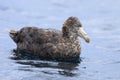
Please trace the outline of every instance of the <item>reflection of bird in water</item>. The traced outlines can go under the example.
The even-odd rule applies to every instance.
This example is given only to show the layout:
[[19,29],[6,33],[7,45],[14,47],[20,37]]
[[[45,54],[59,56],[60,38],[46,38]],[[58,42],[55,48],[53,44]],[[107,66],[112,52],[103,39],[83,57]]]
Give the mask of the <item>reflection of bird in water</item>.
[[69,17],[64,23],[62,29],[62,31],[60,31],[53,29],[40,29],[36,27],[25,27],[18,31],[12,30],[9,32],[10,36],[17,45],[17,50],[20,51],[25,51],[29,53],[31,53],[40,57],[41,58],[46,59],[44,58],[55,60],[63,60],[61,61],[68,60],[73,61],[78,58],[81,52],[81,48],[80,43],[78,39],[79,36],[85,40],[87,42],[91,41],[90,40],[87,35],[84,31],[80,22],[77,17]]
[[[72,77],[78,75],[78,74],[73,71],[78,70],[77,65],[78,67],[78,63],[71,63],[61,62],[57,62],[43,61],[29,60],[16,60],[16,63],[24,65],[30,65],[27,67],[29,68],[25,67],[27,68],[23,67],[19,67],[19,70],[28,71],[33,71],[34,69],[35,68],[30,68],[29,66],[31,66],[37,68],[47,68],[51,69],[51,70],[49,70],[43,69],[39,71],[45,74],[51,74],[49,75],[53,74],[57,74],[55,73],[66,76],[71,76]],[[56,69],[56,71],[51,71],[53,70],[52,69]]]

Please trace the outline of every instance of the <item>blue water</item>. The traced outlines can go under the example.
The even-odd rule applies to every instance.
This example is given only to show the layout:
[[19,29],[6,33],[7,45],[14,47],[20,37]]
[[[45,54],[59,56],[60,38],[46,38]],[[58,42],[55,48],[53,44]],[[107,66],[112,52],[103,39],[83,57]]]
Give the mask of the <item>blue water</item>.
[[[0,0],[0,80],[120,80],[120,57],[119,59],[120,53],[120,16],[120,0],[59,0],[6,0]],[[90,36],[91,40],[90,44],[85,43],[85,41],[81,39],[80,40],[82,44],[82,52],[81,56],[82,62],[78,64],[69,63],[61,62],[44,61],[40,60],[15,60],[10,58],[14,56],[12,50],[16,48],[16,44],[11,40],[8,34],[8,30],[14,29],[18,30],[23,27],[26,26],[36,26],[42,28],[53,28],[61,30],[61,29],[63,22],[70,16],[77,16],[81,21],[85,30],[88,34]]]

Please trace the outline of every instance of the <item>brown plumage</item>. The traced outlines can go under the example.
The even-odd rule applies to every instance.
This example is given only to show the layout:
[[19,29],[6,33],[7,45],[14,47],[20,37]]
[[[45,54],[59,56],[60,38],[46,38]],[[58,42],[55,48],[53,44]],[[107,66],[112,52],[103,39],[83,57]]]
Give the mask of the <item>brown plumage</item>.
[[63,60],[67,59],[78,58],[81,52],[80,41],[79,43],[78,36],[79,36],[83,38],[87,42],[89,42],[90,41],[86,33],[83,31],[82,26],[80,22],[77,17],[69,17],[64,23],[62,29],[62,31],[57,30],[53,29],[42,29],[35,27],[25,27],[18,31],[12,30],[11,30],[9,34],[10,34],[10,36],[14,41],[17,45],[17,50],[22,50],[31,52],[33,54],[37,55],[42,58],[57,59]]

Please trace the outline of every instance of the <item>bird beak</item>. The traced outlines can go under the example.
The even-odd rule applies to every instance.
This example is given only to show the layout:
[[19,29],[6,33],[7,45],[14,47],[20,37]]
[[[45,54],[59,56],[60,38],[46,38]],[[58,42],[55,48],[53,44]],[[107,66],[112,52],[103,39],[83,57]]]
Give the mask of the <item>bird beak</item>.
[[82,38],[88,43],[90,42],[90,39],[87,34],[83,29],[81,26],[78,30],[78,35]]

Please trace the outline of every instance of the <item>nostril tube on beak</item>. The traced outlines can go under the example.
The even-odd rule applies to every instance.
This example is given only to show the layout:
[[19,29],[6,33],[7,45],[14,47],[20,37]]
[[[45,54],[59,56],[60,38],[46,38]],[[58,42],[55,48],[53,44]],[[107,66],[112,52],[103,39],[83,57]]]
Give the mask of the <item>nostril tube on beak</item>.
[[90,39],[87,34],[83,29],[81,26],[78,30],[78,35],[82,38],[88,43],[90,42]]

